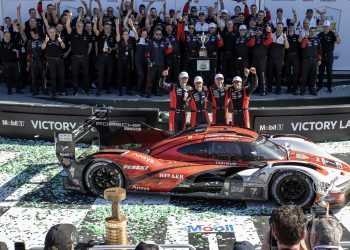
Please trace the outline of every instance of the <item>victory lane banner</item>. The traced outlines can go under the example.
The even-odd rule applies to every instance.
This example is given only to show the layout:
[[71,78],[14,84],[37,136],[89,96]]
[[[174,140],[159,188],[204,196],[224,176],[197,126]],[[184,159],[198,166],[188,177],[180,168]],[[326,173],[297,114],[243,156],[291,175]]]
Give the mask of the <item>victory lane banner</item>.
[[[0,136],[12,138],[29,139],[53,140],[53,135],[55,131],[70,132],[79,127],[84,120],[91,116],[96,108],[76,106],[54,105],[35,105],[29,106],[25,104],[8,104],[4,102],[0,104]],[[158,121],[158,109],[124,109],[110,108],[111,113],[110,116],[111,121],[119,121],[144,122],[154,127]]]

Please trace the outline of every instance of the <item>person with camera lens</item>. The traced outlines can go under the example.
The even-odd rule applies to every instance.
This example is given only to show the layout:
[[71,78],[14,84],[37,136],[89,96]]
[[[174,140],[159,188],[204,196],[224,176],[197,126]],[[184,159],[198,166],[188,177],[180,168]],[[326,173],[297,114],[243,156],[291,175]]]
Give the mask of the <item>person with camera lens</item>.
[[229,92],[228,87],[224,85],[224,76],[220,73],[215,75],[215,85],[211,86],[209,91],[210,93],[208,97],[209,101],[211,101],[212,107],[212,124],[215,125],[223,125],[221,126],[229,125],[229,118],[228,107],[230,99],[229,96]]
[[200,76],[196,76],[194,80],[194,84],[195,88],[191,91],[190,90],[189,99],[189,105],[191,109],[191,114],[190,121],[191,127],[194,127],[198,125],[205,124],[210,125],[210,122],[207,109],[208,97],[208,91],[206,87],[207,86],[203,86],[203,78]]
[[159,87],[170,92],[170,100],[169,123],[169,131],[183,131],[186,127],[186,109],[187,103],[189,96],[189,91],[193,89],[187,85],[189,77],[188,72],[181,72],[178,77],[178,83],[170,83],[166,82],[166,78],[169,73],[169,68],[162,72],[162,76],[159,82]]
[[[244,127],[245,128],[250,128],[250,122],[249,111],[248,111],[250,99],[250,95],[254,92],[258,85],[258,79],[256,73],[256,69],[252,67],[251,69],[244,68],[244,80],[239,76],[234,77],[232,84],[227,86],[230,88],[229,96],[231,104],[232,112],[232,126]],[[246,83],[251,72],[251,84],[246,84]]]
[[264,239],[262,245],[261,250],[269,250],[273,249],[280,250],[286,249],[295,250],[307,250],[304,240],[306,233],[305,227],[307,222],[307,220],[301,208],[295,205],[282,205],[275,210],[271,216],[269,220],[269,227],[264,235]]

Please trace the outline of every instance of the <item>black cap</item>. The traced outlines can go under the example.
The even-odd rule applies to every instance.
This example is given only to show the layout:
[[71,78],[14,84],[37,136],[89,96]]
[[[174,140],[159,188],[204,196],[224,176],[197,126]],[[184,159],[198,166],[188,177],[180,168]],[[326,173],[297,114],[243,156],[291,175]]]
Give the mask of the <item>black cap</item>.
[[61,250],[70,250],[73,243],[78,241],[77,240],[77,230],[75,226],[71,224],[59,224],[50,228],[50,229],[46,235],[45,240],[45,245],[44,250],[51,246],[55,246]]
[[255,248],[250,242],[246,241],[238,241],[234,243],[233,250],[255,250]]
[[201,15],[205,15],[205,13],[203,12],[199,12],[198,16],[199,15],[200,16]]
[[158,250],[160,249],[158,245],[154,243],[151,243],[141,242],[136,246],[135,250]]
[[279,8],[275,11],[278,12],[283,12],[283,9],[281,8]]

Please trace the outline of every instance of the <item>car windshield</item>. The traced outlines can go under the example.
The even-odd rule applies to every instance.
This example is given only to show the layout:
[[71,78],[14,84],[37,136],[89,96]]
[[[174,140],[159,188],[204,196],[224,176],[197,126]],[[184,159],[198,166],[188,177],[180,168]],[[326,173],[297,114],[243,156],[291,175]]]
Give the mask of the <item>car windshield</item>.
[[251,153],[256,156],[256,160],[282,160],[286,158],[287,158],[287,154],[286,150],[274,143],[268,140],[267,138],[263,136],[259,136],[253,143],[252,141],[252,149]]

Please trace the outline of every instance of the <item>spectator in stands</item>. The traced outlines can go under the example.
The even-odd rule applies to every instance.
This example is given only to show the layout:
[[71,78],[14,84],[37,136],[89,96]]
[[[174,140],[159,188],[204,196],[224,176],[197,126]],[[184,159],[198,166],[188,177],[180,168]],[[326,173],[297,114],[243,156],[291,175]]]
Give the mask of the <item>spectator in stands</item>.
[[58,224],[52,227],[51,227],[47,234],[46,233],[44,250],[74,250],[74,246],[76,245],[77,241],[78,234],[77,230],[75,226],[71,224]]
[[332,89],[333,61],[334,60],[333,55],[334,47],[335,43],[340,45],[340,39],[339,35],[337,31],[334,32],[330,30],[330,21],[326,20],[323,24],[324,28],[323,32],[319,33],[318,38],[320,40],[322,51],[322,59],[320,67],[319,65],[319,69],[318,84],[317,91],[320,91],[323,86],[323,81],[324,75],[325,69],[327,73],[327,84],[328,92],[332,93]]
[[311,220],[307,225],[307,229],[308,233],[305,239],[307,246],[310,250],[332,249],[333,250],[340,249],[340,242],[342,234],[342,229],[341,225],[339,221],[332,217],[326,217],[316,218],[315,220]]
[[305,228],[307,220],[301,208],[297,206],[293,205],[283,205],[273,212],[269,222],[270,226],[268,230],[266,231],[261,249],[263,250],[267,250],[271,249],[275,247],[280,250],[285,249],[306,249],[303,240],[306,234]]

